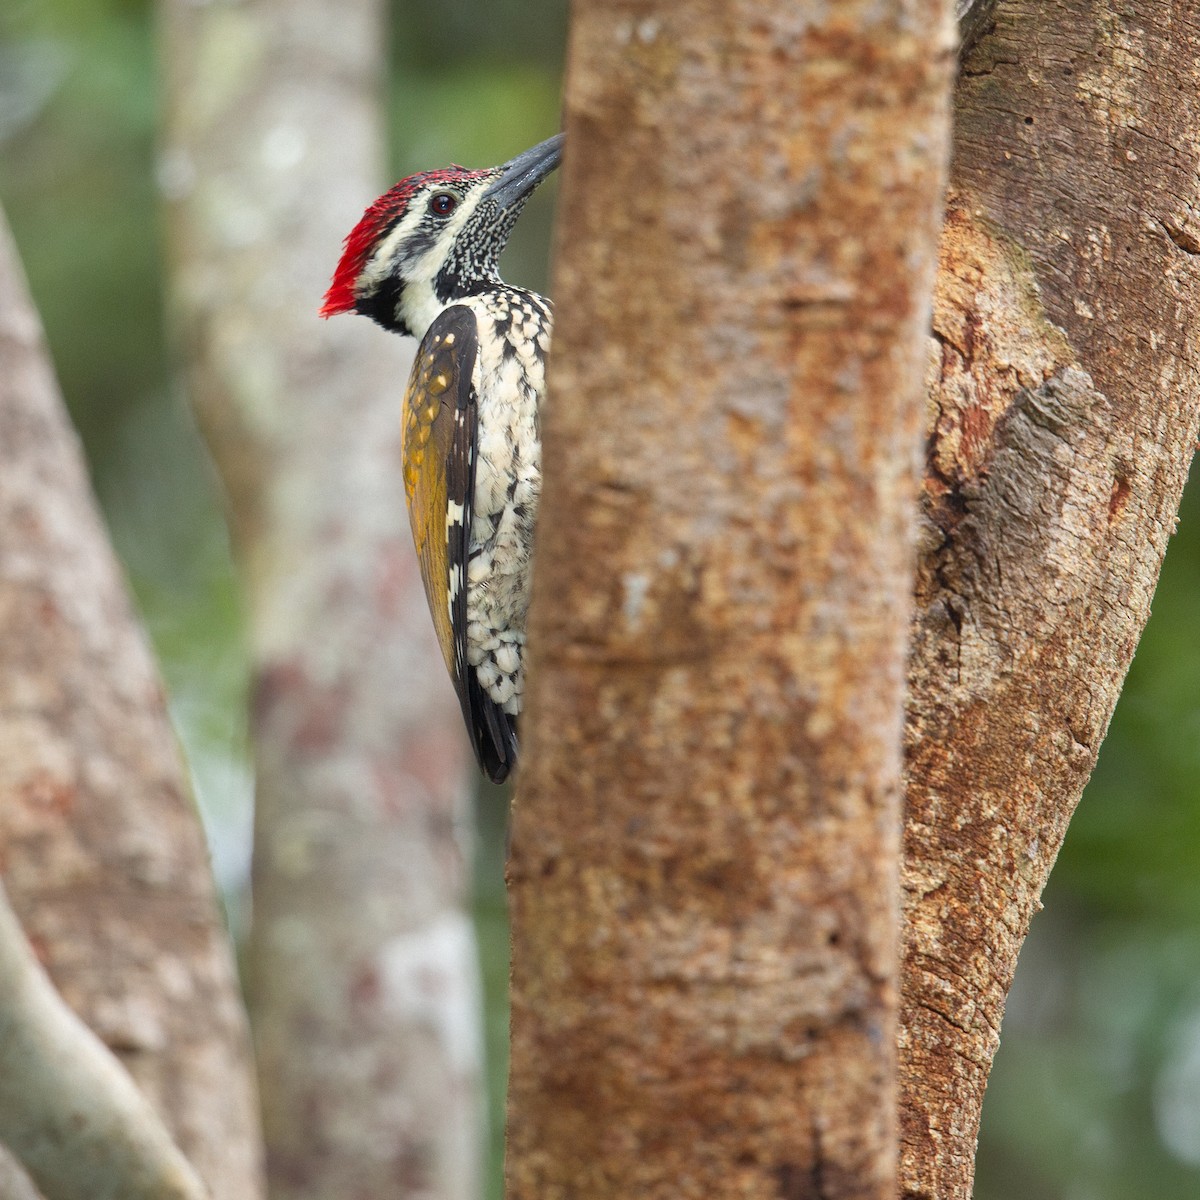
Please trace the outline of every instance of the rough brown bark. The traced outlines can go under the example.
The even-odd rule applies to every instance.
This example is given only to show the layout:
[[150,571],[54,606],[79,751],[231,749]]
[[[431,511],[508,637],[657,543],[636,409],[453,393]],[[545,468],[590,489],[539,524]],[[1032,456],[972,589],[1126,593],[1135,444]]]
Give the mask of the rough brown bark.
[[467,854],[466,775],[459,718],[430,626],[404,515],[398,452],[399,410],[410,350],[361,321],[320,322],[316,314],[343,237],[382,185],[382,6],[375,0],[330,5],[318,0],[256,0],[233,6],[166,0],[162,7],[168,106],[164,177],[168,190],[174,297],[188,386],[228,490],[237,554],[247,587],[254,664],[257,803],[250,983],[273,1196],[299,1198],[417,1195],[455,1200],[475,1194],[479,1168],[479,1026],[473,933],[463,909]]
[[213,892],[204,840],[188,791],[158,679],[92,498],[76,440],[67,422],[7,232],[0,228],[0,862],[9,896],[35,948],[67,1002],[125,1063],[215,1195],[251,1200],[260,1194],[257,1127],[244,1024],[228,947]]
[[901,1055],[904,1195],[911,1200],[969,1198],[980,1107],[1018,951],[1069,819],[1092,768],[1145,619],[1192,455],[1200,406],[1196,311],[1200,305],[1200,224],[1194,203],[1200,156],[1200,29],[1194,4],[1004,1],[995,26],[965,61],[957,96],[957,129],[931,346],[928,456],[910,688]]
[[567,82],[567,146],[555,294],[559,305],[545,434],[545,478],[531,634],[534,659],[510,873],[513,932],[513,1011],[508,1176],[511,1197],[889,1197],[895,1192],[894,994],[902,698],[921,384],[943,174],[953,37],[948,3],[626,2],[576,5]]

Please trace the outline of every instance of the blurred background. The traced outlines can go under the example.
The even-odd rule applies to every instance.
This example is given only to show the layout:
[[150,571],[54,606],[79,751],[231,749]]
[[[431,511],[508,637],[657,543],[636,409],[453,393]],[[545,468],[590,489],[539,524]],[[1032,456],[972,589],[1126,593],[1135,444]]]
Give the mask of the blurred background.
[[[157,649],[212,844],[215,867],[236,932],[250,863],[251,787],[245,714],[248,675],[241,612],[216,477],[167,365],[155,152],[157,108],[153,6],[141,0],[6,0],[0,11],[0,191],[115,543]],[[1120,1200],[1149,1196],[1169,1200],[1200,1195],[1200,642],[1200,497],[1190,490],[1146,632],[1096,772],[1074,822],[1023,955],[984,1112],[977,1200]],[[474,167],[499,162],[557,129],[567,0],[445,0],[440,4],[393,3],[390,91],[391,177],[456,161]],[[504,796],[480,796],[475,902],[485,980],[493,1147],[492,1194],[498,1196],[506,1026],[507,938],[502,877]],[[553,187],[536,194],[504,260],[505,278],[546,291]]]

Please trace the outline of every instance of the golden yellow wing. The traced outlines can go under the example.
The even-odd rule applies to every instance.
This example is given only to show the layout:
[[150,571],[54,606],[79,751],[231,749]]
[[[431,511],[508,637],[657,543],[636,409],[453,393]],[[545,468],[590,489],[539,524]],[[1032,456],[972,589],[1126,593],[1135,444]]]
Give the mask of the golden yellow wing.
[[458,304],[443,311],[431,325],[419,347],[405,398],[402,453],[406,500],[425,591],[439,641],[480,766],[495,783],[505,779],[517,760],[514,720],[483,692],[467,656],[467,568],[473,507],[478,410],[472,379],[478,348],[478,329],[473,311]]
[[465,669],[466,599],[465,576],[473,494],[475,426],[477,413],[471,377],[478,347],[475,315],[465,306],[451,306],[436,318],[419,346],[406,393],[402,448],[405,491],[410,521],[430,611],[448,670],[461,694]]

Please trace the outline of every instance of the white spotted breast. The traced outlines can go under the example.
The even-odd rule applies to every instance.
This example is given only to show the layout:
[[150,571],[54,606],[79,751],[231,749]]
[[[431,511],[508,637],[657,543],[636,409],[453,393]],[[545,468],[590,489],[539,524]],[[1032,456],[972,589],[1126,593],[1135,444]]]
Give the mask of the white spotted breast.
[[533,535],[541,486],[540,408],[545,394],[545,362],[550,343],[552,318],[549,304],[537,294],[504,286],[458,301],[475,312],[479,330],[478,351],[472,380],[477,403],[475,482],[467,570],[467,655],[485,692],[507,713],[518,714],[523,704],[525,622],[529,602]]

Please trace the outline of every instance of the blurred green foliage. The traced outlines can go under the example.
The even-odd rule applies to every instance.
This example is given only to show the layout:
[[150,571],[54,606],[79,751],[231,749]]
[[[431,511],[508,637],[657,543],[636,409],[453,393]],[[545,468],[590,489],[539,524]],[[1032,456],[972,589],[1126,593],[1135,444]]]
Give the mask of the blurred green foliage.
[[[143,0],[9,0],[0,10],[0,190],[110,527],[160,655],[225,887],[236,894],[246,870],[250,789],[244,715],[246,672],[240,609],[215,478],[167,368],[154,163],[156,99],[152,7]],[[1200,577],[1200,510],[1193,490],[1167,563],[1151,622],[1110,734],[1022,959],[984,1115],[977,1200],[1169,1200],[1200,1195],[1200,804],[1196,803],[1200,752],[1200,640],[1195,635]],[[393,176],[454,160],[477,166],[499,161],[557,129],[566,0],[450,0],[439,5],[395,4],[390,89]],[[504,805],[491,793],[481,798],[477,909],[487,990],[494,1154],[499,1155],[506,1027],[507,942],[502,878]],[[553,188],[536,195],[505,259],[509,278],[544,289]]]

